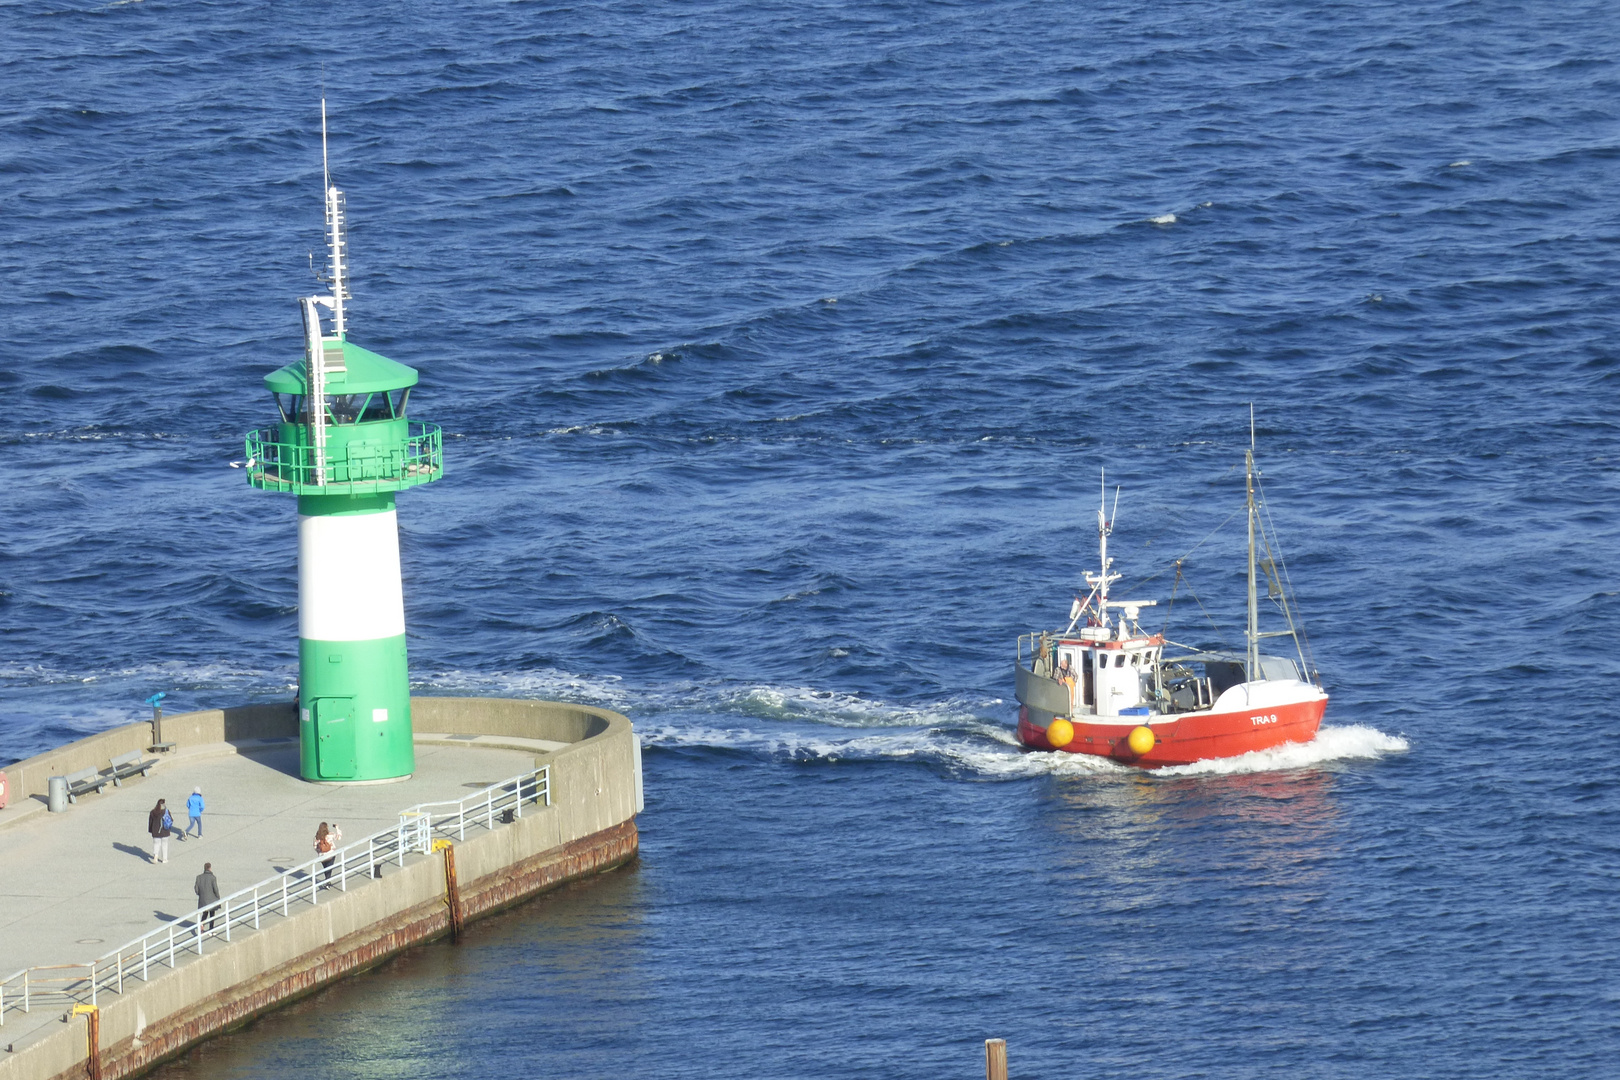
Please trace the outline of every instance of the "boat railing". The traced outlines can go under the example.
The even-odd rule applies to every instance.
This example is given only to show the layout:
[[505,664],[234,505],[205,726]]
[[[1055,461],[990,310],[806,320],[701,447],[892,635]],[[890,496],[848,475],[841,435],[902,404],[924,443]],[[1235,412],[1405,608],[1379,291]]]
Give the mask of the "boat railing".
[[[1041,642],[1056,642],[1058,635],[1050,631],[1032,632],[1020,635],[1017,640],[1016,659],[1018,666],[1033,673],[1035,669],[1035,661]],[[1028,660],[1025,660],[1027,644]]]

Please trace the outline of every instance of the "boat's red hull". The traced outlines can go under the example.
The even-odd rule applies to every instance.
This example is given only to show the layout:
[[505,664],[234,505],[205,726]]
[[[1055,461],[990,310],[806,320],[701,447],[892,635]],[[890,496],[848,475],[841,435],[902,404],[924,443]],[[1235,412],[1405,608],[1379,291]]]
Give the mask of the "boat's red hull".
[[1157,716],[1151,727],[1156,739],[1154,747],[1142,756],[1132,753],[1127,738],[1141,718],[1119,717],[1116,722],[1100,723],[1075,719],[1073,740],[1059,749],[1049,745],[1044,729],[1028,721],[1028,709],[1021,707],[1017,735],[1022,744],[1033,749],[1088,754],[1146,768],[1188,764],[1195,761],[1236,756],[1289,743],[1306,743],[1315,737],[1326,708],[1326,696],[1306,701],[1233,712],[1188,714],[1174,719]]

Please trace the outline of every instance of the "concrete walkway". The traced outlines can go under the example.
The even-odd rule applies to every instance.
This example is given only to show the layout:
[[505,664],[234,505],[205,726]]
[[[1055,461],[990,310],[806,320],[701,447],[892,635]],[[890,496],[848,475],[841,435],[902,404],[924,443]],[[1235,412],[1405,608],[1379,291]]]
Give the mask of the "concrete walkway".
[[[0,830],[0,979],[28,966],[90,961],[169,921],[189,916],[196,908],[193,880],[210,861],[224,896],[313,858],[313,836],[320,821],[340,823],[346,844],[396,824],[399,811],[418,803],[456,799],[534,767],[534,753],[418,737],[415,777],[399,783],[345,786],[316,785],[299,780],[296,744],[291,740],[235,746],[223,743],[198,746],[165,758],[145,779],[134,778],[99,795],[84,795],[62,815],[17,806],[0,813],[13,821]],[[186,827],[185,801],[194,787],[201,787],[206,803],[203,838],[170,839],[170,862],[154,866],[145,823],[158,797],[167,800],[178,829]]]

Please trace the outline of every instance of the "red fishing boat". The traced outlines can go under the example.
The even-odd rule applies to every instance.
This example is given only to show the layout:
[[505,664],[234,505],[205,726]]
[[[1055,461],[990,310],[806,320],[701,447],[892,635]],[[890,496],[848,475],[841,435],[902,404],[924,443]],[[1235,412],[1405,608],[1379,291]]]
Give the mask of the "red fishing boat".
[[[1261,518],[1252,446],[1246,453],[1248,536],[1248,604],[1245,652],[1208,651],[1179,645],[1140,627],[1140,613],[1158,601],[1111,600],[1108,588],[1122,576],[1114,571],[1106,549],[1113,525],[1102,504],[1098,512],[1100,572],[1084,575],[1091,592],[1084,600],[1075,597],[1066,629],[1021,635],[1015,668],[1019,742],[1032,749],[1088,754],[1149,768],[1234,756],[1314,739],[1328,703],[1295,616],[1284,568]],[[1268,599],[1288,625],[1286,630],[1260,630],[1260,579],[1263,575]],[[1262,652],[1262,641],[1292,638],[1292,656]]]

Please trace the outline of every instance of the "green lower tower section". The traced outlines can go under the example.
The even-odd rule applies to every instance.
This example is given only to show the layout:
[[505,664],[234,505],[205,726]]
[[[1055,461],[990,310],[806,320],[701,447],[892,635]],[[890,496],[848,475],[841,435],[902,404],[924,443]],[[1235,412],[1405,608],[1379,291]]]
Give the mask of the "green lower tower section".
[[312,780],[329,781],[383,780],[408,776],[415,770],[405,635],[395,637],[365,641],[328,641],[300,639],[300,747],[303,778]]

